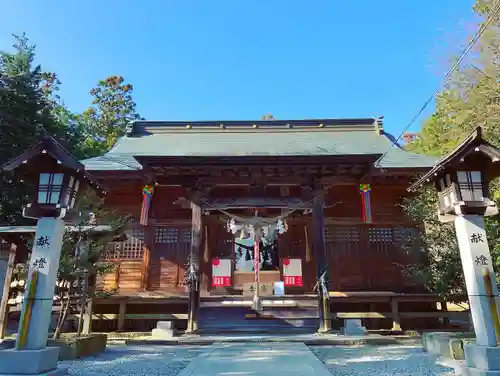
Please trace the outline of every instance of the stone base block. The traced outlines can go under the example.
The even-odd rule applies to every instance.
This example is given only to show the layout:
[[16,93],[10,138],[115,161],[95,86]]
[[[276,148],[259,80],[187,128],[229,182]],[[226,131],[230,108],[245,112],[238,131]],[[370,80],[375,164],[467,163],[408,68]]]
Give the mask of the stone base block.
[[57,369],[58,362],[59,348],[55,347],[48,347],[40,350],[23,350],[19,351],[12,349],[0,350],[0,375],[38,375],[42,374],[53,375],[65,374],[63,369]]
[[474,368],[467,367],[465,364],[459,366],[454,368],[454,370],[456,375],[465,376],[500,376],[500,371],[493,371],[481,370]]
[[155,339],[169,339],[175,337],[177,334],[175,329],[166,329],[154,328],[152,331],[152,338]]
[[361,320],[357,319],[346,319],[344,322],[344,327],[341,328],[341,333],[345,335],[356,336],[361,336],[366,334],[367,332],[366,328],[361,324]]
[[[29,374],[27,375],[23,374],[23,376],[62,376],[69,375],[68,370],[69,369],[61,367],[47,372],[36,374]],[[0,374],[0,376],[21,376],[18,374]]]
[[175,323],[172,321],[158,321],[157,324],[157,329],[162,329],[166,330],[175,329]]
[[466,363],[469,368],[484,371],[498,371],[500,376],[500,347],[492,347],[473,345],[465,345],[464,350]]
[[2,339],[4,340],[0,340],[0,350],[10,349],[14,347],[15,345],[15,340],[11,339]]

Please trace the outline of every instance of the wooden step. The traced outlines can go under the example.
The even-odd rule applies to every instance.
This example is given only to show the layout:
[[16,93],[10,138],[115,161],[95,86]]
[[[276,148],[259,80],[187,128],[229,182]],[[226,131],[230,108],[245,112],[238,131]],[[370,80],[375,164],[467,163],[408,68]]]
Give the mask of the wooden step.
[[318,320],[318,308],[281,307],[264,307],[263,311],[257,312],[250,307],[233,305],[224,307],[200,307],[199,329],[205,332],[233,333],[231,332],[243,333],[247,332],[258,333],[295,333],[300,332],[312,333],[316,331]]

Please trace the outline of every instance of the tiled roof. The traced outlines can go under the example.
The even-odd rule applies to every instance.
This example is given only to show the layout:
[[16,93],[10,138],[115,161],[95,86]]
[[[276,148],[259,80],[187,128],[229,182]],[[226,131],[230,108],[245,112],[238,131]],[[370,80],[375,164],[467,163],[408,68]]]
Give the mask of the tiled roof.
[[392,168],[431,167],[435,161],[431,158],[407,152],[396,146],[387,152],[393,144],[389,135],[383,132],[380,122],[372,118],[367,119],[333,119],[269,121],[245,122],[241,121],[201,122],[151,122],[143,121],[135,123],[127,135],[119,139],[111,151],[102,156],[82,161],[88,170],[132,170],[141,169],[141,165],[132,157],[137,156],[195,156],[199,157],[236,156],[289,156],[368,155],[381,156],[388,153],[376,163],[378,167]]

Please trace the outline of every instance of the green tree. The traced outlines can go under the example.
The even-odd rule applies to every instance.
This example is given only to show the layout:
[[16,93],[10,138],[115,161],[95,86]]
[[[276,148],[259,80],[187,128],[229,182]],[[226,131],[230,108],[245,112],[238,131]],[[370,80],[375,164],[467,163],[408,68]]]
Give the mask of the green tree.
[[[35,46],[30,44],[25,34],[18,36],[14,35],[13,52],[0,52],[0,163],[4,163],[8,159],[22,152],[33,143],[41,132],[47,131],[64,143],[67,138],[67,127],[63,118],[56,116],[59,110],[56,93],[58,89],[59,82],[55,74],[43,71],[40,66],[34,66]],[[26,221],[21,215],[21,208],[25,202],[28,193],[26,185],[19,183],[11,173],[0,172],[0,223],[20,224]]]
[[[43,71],[40,66],[35,66],[35,46],[30,43],[25,34],[14,37],[13,52],[0,52],[0,164],[24,151],[43,133],[49,133],[57,139],[74,155],[79,158],[100,154],[108,150],[118,137],[124,134],[127,123],[139,117],[135,112],[135,104],[131,98],[132,86],[123,84],[123,78],[113,76],[101,82],[97,88],[92,91],[94,98],[93,107],[82,114],[74,114],[61,103],[58,93],[60,83],[56,74]],[[102,261],[100,257],[110,240],[122,231],[129,221],[129,217],[119,216],[104,207],[104,202],[88,192],[79,203],[76,212],[82,214],[75,220],[78,231],[65,234],[61,259],[58,274],[61,281],[69,282],[72,290],[81,296],[83,304],[93,293],[95,276],[109,269],[110,265]],[[21,209],[33,192],[12,173],[0,172],[0,223],[18,225],[29,221],[21,216]],[[99,224],[105,224],[110,227],[108,231],[97,233],[92,231],[93,225],[86,214],[93,212]],[[65,307],[62,312],[56,332],[56,336],[60,335],[62,327],[69,311],[69,300],[65,300]]]
[[[55,340],[60,336],[71,309],[76,311],[79,306],[80,316],[78,327],[78,334],[82,332],[83,314],[88,298],[94,296],[95,290],[95,283],[97,275],[105,274],[113,270],[114,264],[103,261],[101,257],[107,249],[108,243],[124,232],[125,228],[131,221],[131,217],[119,215],[105,206],[104,200],[91,192],[87,192],[78,202],[75,212],[79,214],[75,222],[75,231],[66,231],[63,240],[63,245],[58,273],[59,285],[64,285],[68,287],[61,295],[61,310],[54,336]],[[99,225],[105,225],[109,228],[105,230],[96,231]]]
[[81,148],[88,157],[101,155],[110,150],[118,138],[124,135],[128,126],[135,120],[140,119],[133,96],[133,85],[127,84],[122,76],[110,76],[103,80],[99,81],[98,85],[89,92],[93,96],[92,105],[81,116],[78,121],[78,132],[83,138]]
[[[456,72],[436,99],[436,108],[431,117],[424,122],[416,140],[406,147],[410,150],[434,156],[444,155],[452,149],[468,134],[478,126],[483,127],[486,139],[500,148],[500,21],[495,19],[477,42],[469,60]],[[410,266],[405,269],[410,275],[427,286],[430,290],[446,295],[461,294],[465,293],[464,279],[453,224],[442,224],[437,219],[436,210],[437,202],[432,189],[424,189],[420,196],[407,199],[404,204],[407,214],[415,220],[425,224],[425,233],[415,240],[415,245],[427,249],[427,260],[424,266]],[[500,271],[500,235],[499,216],[486,219],[486,228],[493,259],[496,264],[495,270]],[[490,14],[493,1],[487,0],[478,0],[473,8],[484,23]],[[499,182],[495,181],[490,184],[491,195],[497,202],[500,197]]]

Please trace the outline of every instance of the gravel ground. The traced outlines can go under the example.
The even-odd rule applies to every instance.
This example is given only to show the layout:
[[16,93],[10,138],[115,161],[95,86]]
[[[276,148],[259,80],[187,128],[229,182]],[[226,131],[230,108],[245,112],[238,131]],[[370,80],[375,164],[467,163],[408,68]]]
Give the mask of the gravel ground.
[[405,375],[412,376],[436,376],[455,375],[451,369],[439,367],[435,363],[436,359],[430,357],[424,352],[420,346],[399,346],[362,346],[356,347],[324,346],[310,347],[314,354],[325,364],[332,375],[341,376],[391,376],[396,375],[401,376]]
[[[106,352],[97,357],[86,358],[81,360],[60,362],[60,366],[69,368],[70,375],[79,376],[110,376],[114,375],[153,376],[161,375],[176,376],[197,356],[203,353],[211,356],[200,358],[202,371],[208,374],[224,375],[230,373],[222,363],[225,358],[229,365],[239,364],[239,374],[250,373],[258,374],[271,366],[273,374],[279,375],[285,370],[282,366],[292,362],[289,357],[291,353],[300,344],[288,344],[292,348],[282,354],[271,350],[270,345],[260,344],[226,344],[222,346],[140,346],[108,345]],[[332,375],[341,376],[446,376],[455,374],[449,369],[440,367],[435,364],[435,359],[425,354],[420,346],[364,346],[314,346],[308,347],[326,367]],[[268,365],[269,359],[277,357],[274,362],[278,364]],[[288,369],[287,375],[294,375]],[[244,359],[250,361],[241,363]]]
[[188,365],[191,360],[207,349],[207,347],[189,346],[148,346],[142,347],[120,346],[108,345],[107,350],[99,356],[86,358],[81,360],[69,361],[61,361],[59,367],[68,367],[70,375],[79,376],[112,376],[116,375],[151,376],[163,375],[168,376],[175,376]]

